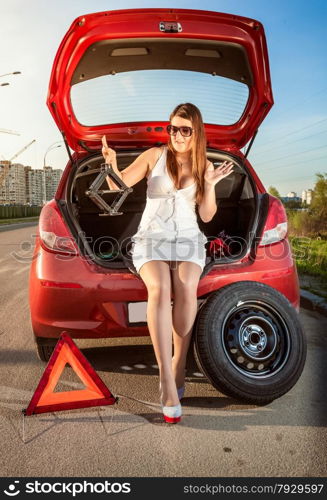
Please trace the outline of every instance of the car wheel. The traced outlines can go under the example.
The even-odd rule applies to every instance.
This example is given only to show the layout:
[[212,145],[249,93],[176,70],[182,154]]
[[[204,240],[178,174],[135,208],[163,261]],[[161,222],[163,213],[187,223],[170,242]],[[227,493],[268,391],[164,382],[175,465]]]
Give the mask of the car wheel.
[[288,300],[275,289],[258,282],[245,281],[229,285],[213,293],[202,306],[194,326],[194,354],[199,367],[217,390],[236,399],[257,404],[266,404],[288,392],[295,384],[303,371],[307,348],[306,339],[300,323],[297,312]]
[[38,358],[42,361],[48,362],[58,341],[58,339],[48,338],[35,337],[36,346]]

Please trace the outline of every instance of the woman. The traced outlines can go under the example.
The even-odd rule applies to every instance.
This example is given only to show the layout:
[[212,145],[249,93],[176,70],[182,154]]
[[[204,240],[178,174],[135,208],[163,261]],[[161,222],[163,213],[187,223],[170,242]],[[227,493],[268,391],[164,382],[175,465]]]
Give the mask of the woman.
[[[132,254],[133,262],[148,290],[147,322],[159,369],[161,404],[165,421],[171,423],[180,421],[182,412],[180,402],[184,392],[186,359],[191,338],[192,328],[197,312],[197,290],[199,281],[205,262],[205,244],[207,240],[198,227],[195,211],[196,203],[199,215],[204,222],[210,221],[216,212],[215,185],[232,172],[232,163],[225,162],[216,169],[206,157],[206,140],[204,126],[200,110],[191,103],[177,105],[170,115],[170,124],[167,128],[169,139],[167,145],[151,148],[140,154],[132,164],[121,172],[117,169],[116,152],[108,147],[104,136],[102,153],[107,163],[110,163],[117,174],[129,188],[147,176],[148,180],[147,201],[137,232],[132,238],[134,244]],[[115,183],[107,178],[110,189],[117,189]],[[171,310],[171,290],[174,296],[173,307]],[[172,336],[174,345],[174,355],[172,358]]]

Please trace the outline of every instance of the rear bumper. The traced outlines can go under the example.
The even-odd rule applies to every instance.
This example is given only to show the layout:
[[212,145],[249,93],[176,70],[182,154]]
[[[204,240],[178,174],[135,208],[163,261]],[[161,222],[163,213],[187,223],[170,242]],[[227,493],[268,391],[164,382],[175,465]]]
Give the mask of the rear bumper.
[[[39,248],[37,257],[32,262],[30,274],[30,310],[32,327],[35,337],[58,338],[64,329],[74,338],[104,338],[146,336],[150,334],[146,322],[130,325],[128,319],[128,302],[147,302],[147,290],[141,278],[127,270],[115,270],[106,274],[96,266],[87,264],[80,258],[73,260],[59,260],[56,255]],[[235,282],[246,281],[254,281],[263,283],[277,290],[287,298],[299,313],[300,299],[298,275],[290,253],[289,245],[286,240],[268,248],[259,248],[255,262],[236,265],[218,265],[213,267],[209,273],[200,280],[197,298],[206,297],[216,290]]]

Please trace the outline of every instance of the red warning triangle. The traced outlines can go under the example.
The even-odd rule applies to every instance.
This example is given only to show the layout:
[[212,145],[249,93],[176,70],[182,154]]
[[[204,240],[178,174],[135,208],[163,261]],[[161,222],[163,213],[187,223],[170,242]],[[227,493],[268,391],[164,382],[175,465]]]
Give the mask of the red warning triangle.
[[[119,399],[112,394],[65,330],[61,335],[50,358],[42,377],[28,406],[23,412],[27,416],[32,414],[105,405],[111,405],[117,402]],[[83,382],[86,389],[78,390],[59,392],[53,392],[67,362]]]

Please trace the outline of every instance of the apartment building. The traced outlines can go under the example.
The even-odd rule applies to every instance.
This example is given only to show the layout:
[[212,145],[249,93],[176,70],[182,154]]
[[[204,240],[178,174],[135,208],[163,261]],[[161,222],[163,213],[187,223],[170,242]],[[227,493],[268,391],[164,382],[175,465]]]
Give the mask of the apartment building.
[[45,200],[45,190],[44,175],[44,171],[40,169],[34,169],[30,166],[26,166],[25,169],[26,194],[26,203],[31,205],[35,205],[42,206]]
[[7,179],[9,175],[9,169],[11,162],[5,160],[0,162],[0,204],[3,204],[8,203],[9,194],[8,193],[8,183]]
[[20,204],[26,204],[26,192],[25,175],[24,166],[18,163],[12,164],[8,161],[2,161],[0,165],[1,178],[0,179],[0,203],[5,204],[9,203]]
[[45,193],[45,200],[47,201],[51,200],[54,196],[60,180],[61,176],[63,172],[61,169],[53,169],[53,168],[49,166],[45,166],[43,169],[44,173]]
[[313,190],[311,189],[307,189],[309,190],[303,190],[302,193],[302,202],[306,202],[308,206],[309,205],[310,205],[312,201]]
[[48,165],[43,169],[34,169],[30,166],[25,166],[19,163],[13,164],[9,161],[0,161],[0,204],[35,205],[41,206],[54,197],[56,190],[62,174],[62,169],[54,169]]

